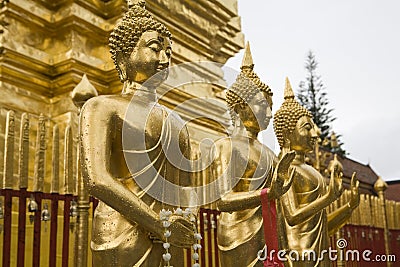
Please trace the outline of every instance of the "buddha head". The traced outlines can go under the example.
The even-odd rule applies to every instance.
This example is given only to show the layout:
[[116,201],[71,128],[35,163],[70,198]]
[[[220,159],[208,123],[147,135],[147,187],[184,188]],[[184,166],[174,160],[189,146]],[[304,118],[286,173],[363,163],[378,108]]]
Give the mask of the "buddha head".
[[286,79],[286,83],[284,101],[279,110],[275,113],[274,120],[274,129],[281,149],[284,148],[298,152],[304,152],[304,153],[312,151],[317,140],[318,139],[317,128],[314,122],[313,122],[311,113],[301,105],[299,103],[295,98],[292,88],[288,79]]
[[244,57],[240,73],[233,84],[227,92],[226,99],[231,117],[233,121],[240,120],[248,131],[257,133],[267,128],[272,117],[272,96],[273,94],[269,86],[262,82],[255,72],[249,44],[247,43]]
[[171,52],[171,34],[165,25],[155,19],[145,8],[145,1],[128,1],[129,8],[121,20],[117,24],[111,34],[109,40],[110,51],[121,81],[122,82],[128,81],[142,84],[158,72],[163,71],[161,82],[167,78],[168,74],[166,70],[170,64]]

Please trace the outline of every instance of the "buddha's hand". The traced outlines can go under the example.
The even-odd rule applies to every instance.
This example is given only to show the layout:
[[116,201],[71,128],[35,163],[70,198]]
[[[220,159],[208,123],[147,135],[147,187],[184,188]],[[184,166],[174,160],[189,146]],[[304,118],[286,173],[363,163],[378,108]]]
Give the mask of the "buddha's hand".
[[353,209],[357,208],[360,202],[359,187],[359,182],[357,178],[356,177],[356,172],[354,172],[351,179],[351,192],[349,204],[350,208]]
[[171,224],[168,230],[171,232],[169,237],[168,238],[168,242],[178,247],[188,248],[195,243],[194,232],[194,224],[182,217],[183,216],[172,215],[170,219]]
[[296,154],[294,151],[290,151],[283,156],[279,161],[274,171],[273,178],[271,183],[270,190],[268,195],[270,199],[277,199],[279,198],[288,191],[293,181],[296,171],[294,167],[291,167],[291,164],[294,159]]
[[329,196],[332,201],[332,202],[338,198],[342,193],[344,189],[343,186],[342,180],[343,174],[340,170],[340,168],[338,164],[334,164],[333,169],[332,168],[330,181],[328,192]]

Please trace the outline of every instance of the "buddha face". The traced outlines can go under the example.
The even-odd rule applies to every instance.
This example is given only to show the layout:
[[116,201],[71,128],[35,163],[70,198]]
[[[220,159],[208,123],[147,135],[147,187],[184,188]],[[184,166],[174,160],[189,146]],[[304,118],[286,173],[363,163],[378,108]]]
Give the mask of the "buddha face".
[[318,139],[317,128],[313,121],[310,117],[306,116],[302,116],[297,122],[295,129],[289,136],[290,143],[290,147],[297,152],[305,152],[303,153],[309,152],[313,150],[317,140]]
[[151,77],[161,71],[165,70],[161,76],[157,78],[155,82],[158,84],[152,84],[156,86],[162,82],[168,77],[168,71],[166,70],[169,66],[172,52],[170,39],[157,32],[158,31],[147,31],[142,34],[135,47],[127,59],[125,56],[118,64],[121,71],[125,74],[128,81],[140,83],[141,84],[145,82]]
[[267,98],[270,96],[263,92],[258,92],[245,106],[238,111],[239,116],[247,130],[251,132],[257,133],[266,129],[267,128],[272,117],[272,112],[271,107],[268,103]]

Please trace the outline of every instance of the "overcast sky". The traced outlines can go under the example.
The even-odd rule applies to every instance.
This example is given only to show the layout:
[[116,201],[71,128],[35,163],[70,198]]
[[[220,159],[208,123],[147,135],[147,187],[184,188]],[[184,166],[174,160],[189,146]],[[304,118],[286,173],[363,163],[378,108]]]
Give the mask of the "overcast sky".
[[[365,164],[369,163],[376,173],[386,180],[400,179],[400,87],[398,79],[400,75],[400,0],[394,0],[289,0],[239,0],[239,13],[242,18],[242,29],[251,46],[256,71],[263,81],[270,85],[274,93],[274,112],[280,107],[283,97],[284,79],[288,76],[296,92],[300,81],[305,79],[306,73],[304,65],[306,55],[309,50],[313,51],[319,64],[317,71],[322,77],[334,116],[338,118],[333,124],[333,130],[341,135],[345,150],[350,153],[348,157]],[[243,55],[243,51],[228,61],[228,67],[239,68]],[[269,139],[272,134],[272,124],[265,135]]]

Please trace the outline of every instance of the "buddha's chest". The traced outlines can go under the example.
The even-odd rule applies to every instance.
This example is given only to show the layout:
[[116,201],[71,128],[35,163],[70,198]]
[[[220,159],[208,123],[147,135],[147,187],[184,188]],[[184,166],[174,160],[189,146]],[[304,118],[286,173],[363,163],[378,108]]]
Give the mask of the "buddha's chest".
[[257,144],[250,146],[245,149],[243,148],[239,150],[238,147],[235,147],[236,155],[233,166],[235,170],[235,176],[241,178],[237,188],[240,191],[244,191],[253,190],[262,184],[268,176],[272,166],[273,159],[271,154],[268,149],[264,146],[260,144]]
[[137,112],[132,111],[137,115],[131,115],[124,120],[120,120],[116,128],[116,132],[115,139],[121,138],[121,140],[124,150],[141,150],[150,152],[156,148],[166,150],[173,146],[178,149],[179,149],[181,142],[186,142],[188,138],[186,132],[186,127],[182,121],[177,115],[167,112],[163,107],[156,106],[151,109],[143,109],[148,111],[142,114],[139,106]]
[[304,201],[308,201],[313,200],[319,197],[325,193],[326,188],[326,184],[322,175],[313,168],[305,164],[300,165],[296,167],[297,174],[294,181],[292,186],[293,186],[297,194],[300,198],[300,200],[304,198]]

